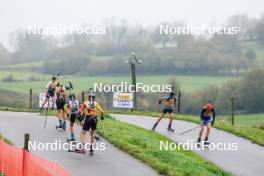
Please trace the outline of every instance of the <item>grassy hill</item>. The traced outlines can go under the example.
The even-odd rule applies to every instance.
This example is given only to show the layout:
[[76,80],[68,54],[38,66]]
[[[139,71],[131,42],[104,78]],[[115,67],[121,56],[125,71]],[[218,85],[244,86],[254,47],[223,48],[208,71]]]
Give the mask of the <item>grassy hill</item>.
[[20,108],[24,108],[28,105],[29,99],[28,101],[28,96],[25,94],[11,91],[7,90],[0,89],[0,106],[4,106]]

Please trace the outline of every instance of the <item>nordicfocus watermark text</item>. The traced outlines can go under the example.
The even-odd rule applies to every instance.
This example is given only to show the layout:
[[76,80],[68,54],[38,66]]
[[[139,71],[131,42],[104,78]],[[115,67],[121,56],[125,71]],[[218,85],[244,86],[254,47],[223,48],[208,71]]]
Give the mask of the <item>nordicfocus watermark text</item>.
[[218,34],[231,35],[235,35],[239,33],[239,27],[233,26],[211,26],[209,25],[195,26],[191,24],[186,24],[188,25],[181,25],[177,26],[171,25],[161,25],[159,26],[159,30],[160,34],[164,34],[175,35],[185,34],[190,35],[188,34],[197,35],[205,35],[203,34],[210,35]]
[[236,143],[224,143],[226,142],[220,143],[213,143],[213,142],[208,145],[204,145],[202,144],[199,146],[198,147],[197,143],[192,140],[188,140],[187,142],[183,143],[177,143],[177,144],[172,142],[164,141],[160,141],[160,150],[189,150],[193,151],[194,150],[207,150],[230,151],[234,151],[238,150],[238,144]]
[[172,86],[170,85],[146,85],[142,83],[136,83],[136,87],[135,85],[130,85],[126,82],[121,82],[120,84],[106,85],[105,85],[102,83],[94,83],[94,84],[93,88],[94,92],[155,92],[161,92],[159,93],[166,92],[171,92],[172,90]]
[[74,25],[64,26],[60,24],[56,24],[52,26],[46,26],[28,25],[27,28],[27,33],[30,34],[52,35],[61,35],[76,34],[80,35],[84,34],[89,35],[102,35],[106,34],[106,30],[105,26],[99,25],[90,25],[82,26]]
[[[79,150],[90,150],[91,143],[85,143],[84,145],[81,143],[74,143],[72,142],[68,143],[64,143],[60,140],[56,140],[52,142],[45,142],[47,143],[33,141],[29,141],[29,150],[48,151],[48,150],[57,151],[66,151],[78,149]],[[106,143],[102,142],[98,143],[94,143],[93,146],[92,144],[93,150],[97,151],[101,151],[106,150]]]

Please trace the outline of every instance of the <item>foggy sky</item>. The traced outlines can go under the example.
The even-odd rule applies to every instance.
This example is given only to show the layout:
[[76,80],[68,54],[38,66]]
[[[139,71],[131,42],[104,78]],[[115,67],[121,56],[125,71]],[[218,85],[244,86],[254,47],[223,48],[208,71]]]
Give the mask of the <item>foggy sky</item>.
[[210,24],[214,22],[219,23],[223,23],[230,15],[247,13],[250,17],[254,17],[258,18],[264,14],[264,0],[0,0],[0,43],[4,43],[7,48],[9,33],[20,27],[26,28],[29,25],[34,25],[49,26],[57,24],[68,25],[80,25],[85,22],[91,24],[100,24],[102,20],[107,18],[126,19],[132,24],[137,22],[143,24],[144,26],[156,24],[162,21],[185,20],[187,23],[199,25],[204,24]]

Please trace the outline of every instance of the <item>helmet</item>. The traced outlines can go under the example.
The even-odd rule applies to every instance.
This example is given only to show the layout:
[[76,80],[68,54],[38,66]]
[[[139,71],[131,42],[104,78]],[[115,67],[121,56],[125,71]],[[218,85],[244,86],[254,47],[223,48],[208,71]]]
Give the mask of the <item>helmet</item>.
[[56,78],[53,74],[52,80],[56,81]]
[[207,103],[204,107],[207,111],[211,111],[213,109],[213,105],[211,103]]
[[95,95],[89,95],[88,97],[89,101],[92,97],[92,100],[95,100]]
[[74,94],[70,94],[69,97],[69,99],[72,99],[70,100],[75,99],[75,95]]

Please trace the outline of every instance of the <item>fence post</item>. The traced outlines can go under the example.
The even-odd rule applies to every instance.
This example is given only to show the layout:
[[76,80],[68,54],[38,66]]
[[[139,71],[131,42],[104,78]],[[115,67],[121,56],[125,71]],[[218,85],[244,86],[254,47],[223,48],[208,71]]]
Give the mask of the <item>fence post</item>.
[[24,135],[24,149],[28,151],[29,151],[28,146],[28,145],[30,138],[30,133],[29,135],[28,133]]
[[81,100],[82,98],[82,103],[84,103],[85,97],[85,93],[86,92],[82,91],[82,95]]
[[181,103],[181,91],[179,89],[178,98],[178,105],[177,109],[178,115],[180,113]]
[[234,120],[235,116],[234,118],[235,114],[235,100],[232,96],[231,101],[231,114],[232,126],[234,126]]
[[32,107],[32,102],[33,98],[32,93],[33,95],[32,90],[30,87],[30,93],[29,97],[30,95],[29,100],[29,108],[31,111]]
[[29,151],[29,149],[28,144],[30,139],[30,135],[28,134],[24,134],[24,143],[23,158],[22,172],[22,176],[26,176],[28,175],[27,170],[27,163],[28,157],[27,159],[27,154]]

